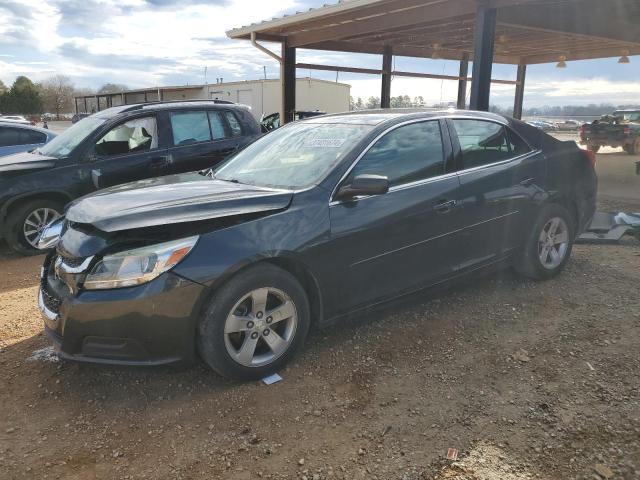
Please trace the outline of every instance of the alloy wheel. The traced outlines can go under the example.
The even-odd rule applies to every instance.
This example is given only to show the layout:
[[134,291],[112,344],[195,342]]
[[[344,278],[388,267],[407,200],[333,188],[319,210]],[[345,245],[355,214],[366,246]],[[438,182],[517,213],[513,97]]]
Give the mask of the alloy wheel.
[[27,215],[23,224],[23,234],[25,239],[30,246],[37,249],[37,244],[45,228],[60,217],[60,213],[51,208],[42,207],[34,210]]
[[563,261],[567,253],[569,245],[569,230],[565,221],[559,217],[553,217],[545,224],[539,237],[538,244],[538,253],[540,261],[544,268],[552,270],[558,267]]
[[295,305],[289,296],[284,292],[276,288],[266,287],[251,291],[235,304],[225,321],[224,332],[224,339],[227,352],[234,361],[246,367],[258,367],[270,364],[285,353],[292,343],[298,323],[298,317]]

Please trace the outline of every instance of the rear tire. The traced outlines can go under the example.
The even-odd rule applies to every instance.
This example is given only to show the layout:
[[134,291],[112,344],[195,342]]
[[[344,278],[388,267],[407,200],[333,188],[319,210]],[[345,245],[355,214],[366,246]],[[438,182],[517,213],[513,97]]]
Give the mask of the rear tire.
[[61,216],[63,209],[63,205],[59,202],[46,199],[39,199],[26,202],[16,207],[10,207],[14,210],[7,217],[5,233],[5,238],[9,246],[15,251],[24,255],[33,255],[45,253],[43,250],[38,250],[35,245],[40,234],[45,226]]
[[570,257],[575,235],[575,226],[574,221],[565,207],[557,204],[550,204],[543,206],[535,222],[526,245],[521,260],[515,264],[516,271],[522,275],[533,279],[540,280],[548,279],[556,276],[563,270]]
[[232,278],[215,294],[198,325],[197,344],[201,358],[214,370],[222,376],[242,380],[259,379],[278,371],[294,356],[304,343],[310,326],[310,311],[307,296],[302,286],[293,276],[281,268],[265,263],[248,268]]
[[625,144],[624,149],[628,154],[633,155],[640,154],[640,137],[637,137],[632,144],[626,145]]

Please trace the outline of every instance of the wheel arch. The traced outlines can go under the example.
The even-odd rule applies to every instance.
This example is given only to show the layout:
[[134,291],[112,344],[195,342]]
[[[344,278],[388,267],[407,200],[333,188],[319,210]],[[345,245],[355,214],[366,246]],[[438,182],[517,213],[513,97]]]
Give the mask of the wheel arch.
[[61,202],[64,206],[73,199],[70,195],[62,191],[50,190],[52,191],[32,192],[16,196],[12,198],[4,204],[0,213],[2,219],[5,220],[10,213],[10,209],[18,203],[22,203],[42,199],[48,199]]
[[580,217],[578,205],[575,199],[571,198],[569,195],[555,194],[557,195],[550,196],[545,203],[548,204],[556,204],[560,205],[566,209],[569,213],[574,223],[574,230],[577,231],[580,227]]
[[321,324],[323,319],[324,311],[321,289],[318,281],[311,268],[309,267],[292,253],[286,253],[280,252],[276,255],[262,256],[252,258],[237,265],[233,268],[229,269],[224,275],[219,278],[203,292],[203,297],[197,310],[201,312],[206,309],[207,299],[212,297],[215,293],[218,290],[232,278],[244,271],[258,265],[268,263],[284,270],[293,276],[301,285],[307,295],[309,303],[312,324]]

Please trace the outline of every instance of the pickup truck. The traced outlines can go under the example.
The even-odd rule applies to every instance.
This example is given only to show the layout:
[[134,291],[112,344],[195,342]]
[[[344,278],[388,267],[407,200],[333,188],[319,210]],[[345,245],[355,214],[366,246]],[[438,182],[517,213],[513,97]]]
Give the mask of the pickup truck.
[[622,147],[624,151],[630,154],[640,154],[640,110],[619,110],[610,115],[606,115],[591,123],[582,125],[580,132],[580,144],[588,146],[586,147],[596,154],[602,146]]

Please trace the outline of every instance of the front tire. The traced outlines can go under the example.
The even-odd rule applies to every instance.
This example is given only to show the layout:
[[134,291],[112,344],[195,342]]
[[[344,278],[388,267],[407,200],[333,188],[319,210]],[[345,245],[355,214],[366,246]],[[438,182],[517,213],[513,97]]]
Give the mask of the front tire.
[[548,279],[556,276],[563,270],[570,257],[575,236],[575,227],[573,219],[565,207],[557,204],[550,204],[543,206],[534,224],[521,259],[514,267],[521,275],[538,280]]
[[63,209],[63,205],[56,201],[44,199],[40,199],[27,202],[18,206],[8,215],[6,225],[5,238],[9,246],[15,251],[24,255],[32,255],[44,253],[42,250],[38,250],[36,246],[42,232],[46,226],[61,216]]
[[197,343],[201,358],[214,370],[222,376],[242,380],[260,379],[279,370],[291,359],[304,343],[310,324],[309,303],[304,289],[294,277],[284,270],[270,264],[261,264],[246,269],[229,280],[213,297],[198,326]]

